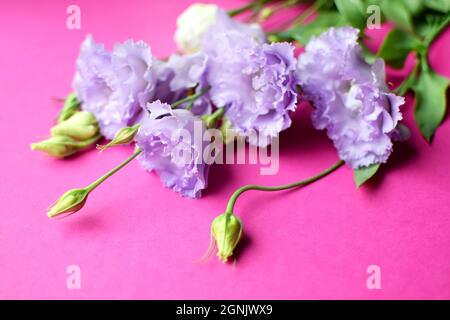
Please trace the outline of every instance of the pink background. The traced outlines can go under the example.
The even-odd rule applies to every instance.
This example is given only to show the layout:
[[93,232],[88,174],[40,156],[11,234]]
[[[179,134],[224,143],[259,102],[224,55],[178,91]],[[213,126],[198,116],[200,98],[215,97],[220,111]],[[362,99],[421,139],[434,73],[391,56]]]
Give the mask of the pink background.
[[[29,150],[29,143],[47,135],[60,106],[51,101],[51,97],[63,97],[69,92],[79,45],[88,32],[109,47],[130,37],[151,43],[155,56],[162,57],[176,50],[172,39],[177,15],[192,1],[74,1],[82,10],[82,30],[66,30],[66,9],[73,1],[9,1],[1,0],[0,4],[0,47],[1,157],[0,170],[0,298],[46,298],[69,299],[92,298],[206,299],[242,299],[361,298],[365,299],[450,298],[450,124],[447,120],[439,130],[432,146],[426,144],[413,124],[413,102],[410,95],[404,108],[406,122],[412,129],[412,140],[395,146],[395,153],[372,182],[358,191],[354,186],[351,169],[343,168],[324,179],[302,190],[274,193],[249,192],[238,201],[235,212],[244,220],[246,239],[239,251],[236,266],[224,265],[215,258],[204,264],[195,263],[208,246],[210,221],[224,210],[228,197],[238,187],[246,183],[280,184],[311,176],[337,161],[336,152],[324,133],[315,131],[308,120],[309,106],[302,105],[294,115],[294,126],[282,135],[280,172],[275,176],[260,176],[258,165],[228,165],[213,167],[210,176],[210,186],[203,199],[196,201],[183,198],[163,187],[156,176],[146,173],[134,162],[109,180],[93,194],[83,211],[64,220],[51,220],[46,217],[46,208],[67,189],[84,186],[126,158],[133,150],[127,147],[112,149],[100,155],[92,150],[62,162]],[[432,65],[441,74],[450,77],[450,32],[446,31],[434,45],[431,54]],[[73,264],[81,267],[82,290],[67,290],[66,285],[66,267]],[[382,290],[368,290],[366,268],[373,264],[380,265],[382,274]],[[241,5],[244,1],[216,1],[229,8]],[[389,72],[389,80],[398,83],[402,72]],[[386,30],[372,32],[376,46]]]

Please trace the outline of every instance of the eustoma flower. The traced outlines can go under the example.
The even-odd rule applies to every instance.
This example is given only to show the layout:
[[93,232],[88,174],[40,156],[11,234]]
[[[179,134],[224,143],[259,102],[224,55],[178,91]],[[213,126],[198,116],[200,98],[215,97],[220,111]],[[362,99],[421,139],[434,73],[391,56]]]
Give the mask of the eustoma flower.
[[147,105],[148,114],[143,117],[140,128],[136,136],[136,144],[142,150],[142,154],[139,158],[141,165],[147,170],[156,172],[165,186],[187,197],[193,198],[197,198],[201,196],[201,191],[206,188],[207,184],[208,166],[203,159],[203,143],[202,139],[195,139],[194,129],[203,133],[204,125],[203,121],[193,115],[190,111],[181,109],[172,110],[170,105],[156,101]]
[[[272,138],[278,136],[279,132],[288,128],[291,124],[289,112],[295,110],[297,99],[296,87],[297,83],[296,72],[296,60],[293,55],[294,47],[287,43],[280,43],[266,44],[262,38],[256,39],[239,29],[230,27],[228,21],[231,18],[219,16],[217,22],[208,30],[203,45],[203,50],[208,56],[208,63],[207,82],[211,87],[210,96],[214,104],[219,107],[224,107],[226,119],[230,122],[236,132],[249,138],[249,142],[263,147],[270,143]],[[254,140],[253,132],[257,135],[259,141]]]
[[174,38],[180,51],[183,53],[194,53],[200,50],[202,43],[209,28],[218,20],[222,20],[226,23],[226,27],[232,29],[239,29],[239,31],[247,34],[258,39],[262,39],[265,37],[263,32],[257,24],[247,24],[241,23],[230,18],[224,10],[213,4],[206,4],[196,3],[187,8],[177,19],[177,29]]
[[145,104],[153,98],[155,86],[155,76],[152,68],[153,60],[150,48],[142,41],[136,42],[129,40],[122,44],[116,44],[112,52],[106,51],[103,45],[95,43],[92,37],[88,36],[82,44],[77,62],[77,71],[73,82],[73,86],[77,96],[82,104],[82,109],[93,113],[99,122],[102,135],[111,140],[122,127],[131,125],[137,122]]
[[314,126],[318,129],[326,129],[329,137],[332,139],[340,157],[351,167],[355,169],[386,162],[392,151],[392,139],[399,136],[398,124],[402,117],[399,107],[404,103],[404,99],[389,92],[385,82],[385,71],[384,60],[378,59],[372,66],[365,62],[361,47],[357,44],[358,30],[350,27],[332,28],[318,37],[312,39],[306,47],[306,52],[299,57],[298,71],[302,89],[307,99],[313,102],[314,108],[312,119]]

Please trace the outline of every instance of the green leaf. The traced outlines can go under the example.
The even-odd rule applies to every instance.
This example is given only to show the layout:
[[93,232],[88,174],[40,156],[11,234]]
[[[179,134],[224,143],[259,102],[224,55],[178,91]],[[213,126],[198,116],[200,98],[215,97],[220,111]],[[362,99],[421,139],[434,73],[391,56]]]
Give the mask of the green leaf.
[[306,45],[313,36],[316,36],[326,31],[331,27],[336,26],[340,26],[345,24],[345,22],[340,15],[336,12],[325,12],[320,14],[317,18],[310,23],[306,25],[298,25],[289,30],[285,32],[282,32],[276,35],[282,40],[295,40],[302,44],[302,45]]
[[427,141],[430,142],[432,137],[444,118],[446,111],[446,92],[449,85],[449,80],[436,74],[431,70],[429,69],[422,72],[417,83],[413,88],[415,95],[416,102],[415,109],[415,120],[422,134]]
[[407,57],[410,52],[420,48],[421,42],[416,37],[411,34],[400,29],[397,28],[390,31],[386,37],[380,49],[379,48],[378,56],[384,59],[390,65],[396,68],[402,68]]
[[381,4],[381,8],[383,13],[387,19],[393,21],[395,25],[403,29],[408,30],[413,30],[412,23],[411,13],[408,9],[408,7],[403,1],[384,0]]
[[402,1],[404,5],[411,14],[415,16],[422,12],[424,8],[423,0],[400,0]]
[[375,175],[375,174],[378,170],[380,166],[380,164],[374,164],[367,167],[364,167],[357,169],[354,170],[354,179],[355,183],[358,188]]
[[442,14],[434,13],[432,14],[426,14],[421,17],[423,19],[417,19],[416,29],[417,33],[423,37],[425,46],[430,46],[435,39],[446,27],[450,22],[450,14]]
[[448,13],[450,10],[450,0],[424,0],[424,5],[428,8],[434,10],[439,11],[443,13]]
[[364,30],[366,25],[366,16],[364,3],[360,0],[334,0],[335,3],[338,10],[343,16],[346,20],[349,23],[353,26],[361,30]]

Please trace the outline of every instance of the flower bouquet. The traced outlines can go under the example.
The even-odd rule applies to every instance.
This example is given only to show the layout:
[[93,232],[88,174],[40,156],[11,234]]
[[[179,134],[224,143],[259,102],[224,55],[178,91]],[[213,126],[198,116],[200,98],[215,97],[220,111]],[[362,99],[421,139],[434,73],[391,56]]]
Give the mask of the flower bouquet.
[[[204,258],[208,258],[216,248],[218,257],[225,262],[231,257],[243,234],[243,223],[233,210],[237,199],[247,190],[277,191],[301,187],[323,178],[345,164],[353,169],[355,182],[358,187],[375,175],[381,165],[387,162],[396,143],[408,139],[409,129],[401,123],[405,93],[411,90],[416,96],[415,119],[422,134],[430,142],[446,111],[446,90],[450,82],[434,72],[428,64],[428,50],[433,41],[450,21],[450,1],[321,0],[313,1],[289,0],[254,0],[240,8],[228,12],[212,4],[193,4],[178,17],[175,38],[179,52],[163,59],[154,58],[149,45],[142,41],[129,40],[116,44],[110,52],[89,34],[81,45],[73,81],[73,92],[67,96],[48,139],[31,144],[31,148],[59,158],[64,158],[96,146],[102,153],[109,148],[132,143],[136,149],[129,158],[86,187],[68,190],[48,209],[49,218],[62,217],[79,211],[96,188],[136,157],[144,170],[156,173],[164,186],[185,197],[199,199],[208,184],[208,169],[223,162],[224,155],[233,157],[235,143],[247,143],[252,150],[277,150],[280,133],[291,126],[291,116],[300,102],[309,102],[312,108],[311,121],[316,129],[325,131],[334,144],[340,160],[322,172],[308,179],[279,186],[245,185],[233,193],[223,214],[215,218],[211,226],[211,245]],[[410,52],[416,54],[415,66],[407,78],[395,89],[385,80],[385,62],[393,67],[402,67]],[[366,47],[364,29],[388,20],[393,26],[377,53],[373,53]],[[306,8],[281,30],[263,30],[264,21],[297,5]]]

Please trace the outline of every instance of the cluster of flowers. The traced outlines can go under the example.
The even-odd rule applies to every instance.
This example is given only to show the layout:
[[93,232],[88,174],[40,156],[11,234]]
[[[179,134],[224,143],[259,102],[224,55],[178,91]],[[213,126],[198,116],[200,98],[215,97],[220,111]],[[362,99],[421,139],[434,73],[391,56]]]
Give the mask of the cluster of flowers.
[[[94,115],[102,136],[113,141],[135,141],[138,148],[142,151],[138,158],[144,169],[156,172],[166,186],[187,197],[198,198],[207,185],[208,166],[197,159],[196,145],[183,145],[191,154],[191,160],[181,165],[172,158],[172,150],[183,141],[173,139],[173,132],[181,129],[192,131],[194,121],[204,120],[205,128],[212,125],[207,120],[212,117],[221,121],[212,121],[213,125],[225,126],[244,136],[251,130],[267,139],[247,142],[263,147],[291,125],[290,112],[295,111],[299,98],[311,101],[313,105],[312,122],[317,129],[325,129],[343,161],[354,169],[386,162],[392,151],[392,140],[401,138],[398,122],[403,118],[399,108],[404,102],[403,98],[390,93],[385,83],[385,66],[381,59],[371,65],[366,62],[357,41],[359,30],[349,27],[332,28],[321,35],[312,39],[297,59],[294,54],[294,46],[288,43],[269,43],[259,25],[241,23],[234,20],[223,10],[213,5],[195,4],[188,9],[178,18],[175,39],[182,55],[175,54],[164,60],[157,60],[146,43],[129,40],[115,46],[111,53],[89,35],[81,46],[73,87],[81,109],[65,121],[71,121],[81,113]],[[237,244],[242,230],[240,225],[227,217],[225,224],[236,224],[238,232],[233,239]],[[227,251],[222,244],[221,258],[226,260],[235,246],[229,243]],[[50,150],[45,141],[34,145],[34,149]],[[94,130],[89,139],[96,137],[98,131]],[[215,226],[213,231],[222,228]]]

